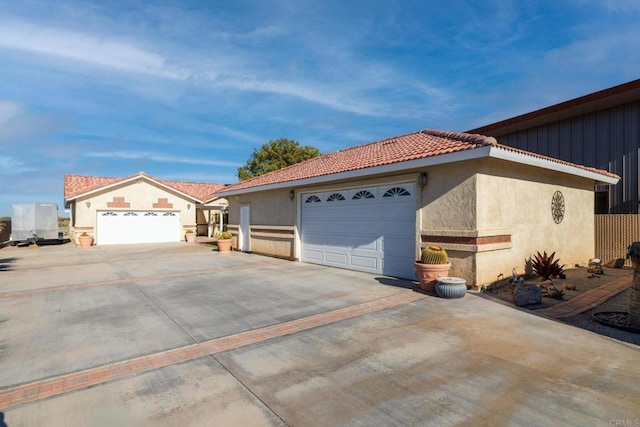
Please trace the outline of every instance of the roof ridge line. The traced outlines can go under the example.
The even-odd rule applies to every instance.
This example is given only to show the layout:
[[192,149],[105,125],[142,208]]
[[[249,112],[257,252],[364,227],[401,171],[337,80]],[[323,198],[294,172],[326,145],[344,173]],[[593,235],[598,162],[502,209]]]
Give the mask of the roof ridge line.
[[454,139],[462,142],[466,142],[473,143],[479,145],[486,145],[497,146],[499,145],[497,141],[494,137],[477,134],[473,134],[460,132],[439,130],[435,129],[426,128],[420,131],[422,133],[434,136]]

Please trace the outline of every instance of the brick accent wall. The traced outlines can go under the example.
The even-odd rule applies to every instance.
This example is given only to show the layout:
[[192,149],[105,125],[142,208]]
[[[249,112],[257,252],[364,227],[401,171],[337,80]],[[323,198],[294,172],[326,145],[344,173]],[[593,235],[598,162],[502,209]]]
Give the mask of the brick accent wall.
[[107,202],[107,207],[110,208],[130,208],[130,204],[129,202],[125,202],[125,198],[123,197],[115,197],[114,195],[112,202]]
[[153,203],[152,206],[155,210],[155,208],[159,208],[172,209],[173,207],[173,203],[169,203],[167,198],[158,198],[158,199],[157,203]]

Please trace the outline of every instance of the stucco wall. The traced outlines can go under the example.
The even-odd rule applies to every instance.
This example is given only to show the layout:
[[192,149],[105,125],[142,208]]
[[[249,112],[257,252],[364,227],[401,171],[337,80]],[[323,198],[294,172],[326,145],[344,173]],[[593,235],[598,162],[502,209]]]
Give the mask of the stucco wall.
[[[509,277],[514,266],[519,273],[524,273],[525,259],[538,251],[556,252],[562,263],[572,266],[576,263],[587,261],[594,256],[594,182],[586,179],[573,176],[493,159],[487,159],[482,162],[478,177],[477,220],[479,229],[502,229],[511,234],[512,247],[507,250],[490,251],[478,253],[476,276],[479,284],[492,283],[500,273]],[[557,190],[564,196],[565,212],[562,222],[557,225],[554,221],[551,210],[552,197]]]
[[[183,228],[195,229],[196,221],[196,206],[192,200],[186,200],[182,196],[142,179],[124,185],[111,188],[106,191],[77,199],[75,203],[74,216],[74,228],[79,232],[85,231],[94,236],[95,231],[97,211],[112,210],[141,210],[180,211],[180,218]],[[124,197],[124,202],[129,203],[129,207],[108,207],[108,203],[114,201],[114,197]],[[158,198],[166,198],[168,203],[174,205],[171,207],[162,207],[154,208],[153,204],[158,202]],[[88,208],[86,202],[91,202]],[[190,209],[186,208],[189,203]]]
[[419,227],[423,230],[472,230],[476,228],[476,208],[475,204],[476,194],[476,166],[471,162],[461,162],[448,165],[443,165],[426,169],[428,177],[427,184],[422,190],[421,194],[423,207],[420,217],[421,223]]
[[289,189],[258,192],[228,197],[229,207],[229,224],[238,225],[240,222],[240,206],[250,206],[250,224],[265,225],[289,226],[294,224],[295,216],[295,203],[289,199]]

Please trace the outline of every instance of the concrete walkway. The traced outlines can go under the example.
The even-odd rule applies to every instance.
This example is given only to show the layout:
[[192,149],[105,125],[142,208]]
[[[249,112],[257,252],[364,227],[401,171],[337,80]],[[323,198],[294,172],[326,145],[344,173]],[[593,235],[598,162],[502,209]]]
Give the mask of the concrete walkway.
[[624,291],[630,287],[632,283],[632,278],[628,277],[622,277],[578,295],[575,297],[547,308],[535,310],[535,314],[538,314],[557,319],[565,318],[574,316],[592,309],[618,294]]

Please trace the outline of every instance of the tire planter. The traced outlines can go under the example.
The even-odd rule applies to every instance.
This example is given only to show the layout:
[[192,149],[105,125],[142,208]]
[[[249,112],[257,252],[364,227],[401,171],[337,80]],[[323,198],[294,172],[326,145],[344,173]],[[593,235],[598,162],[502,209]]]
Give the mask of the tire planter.
[[437,295],[443,298],[452,299],[457,298],[461,298],[465,295],[467,291],[466,282],[464,279],[455,277],[441,277],[436,280],[435,287]]
[[424,264],[418,261],[414,262],[414,267],[419,283],[420,289],[427,291],[434,291],[435,289],[436,279],[447,276],[452,263],[442,264]]

